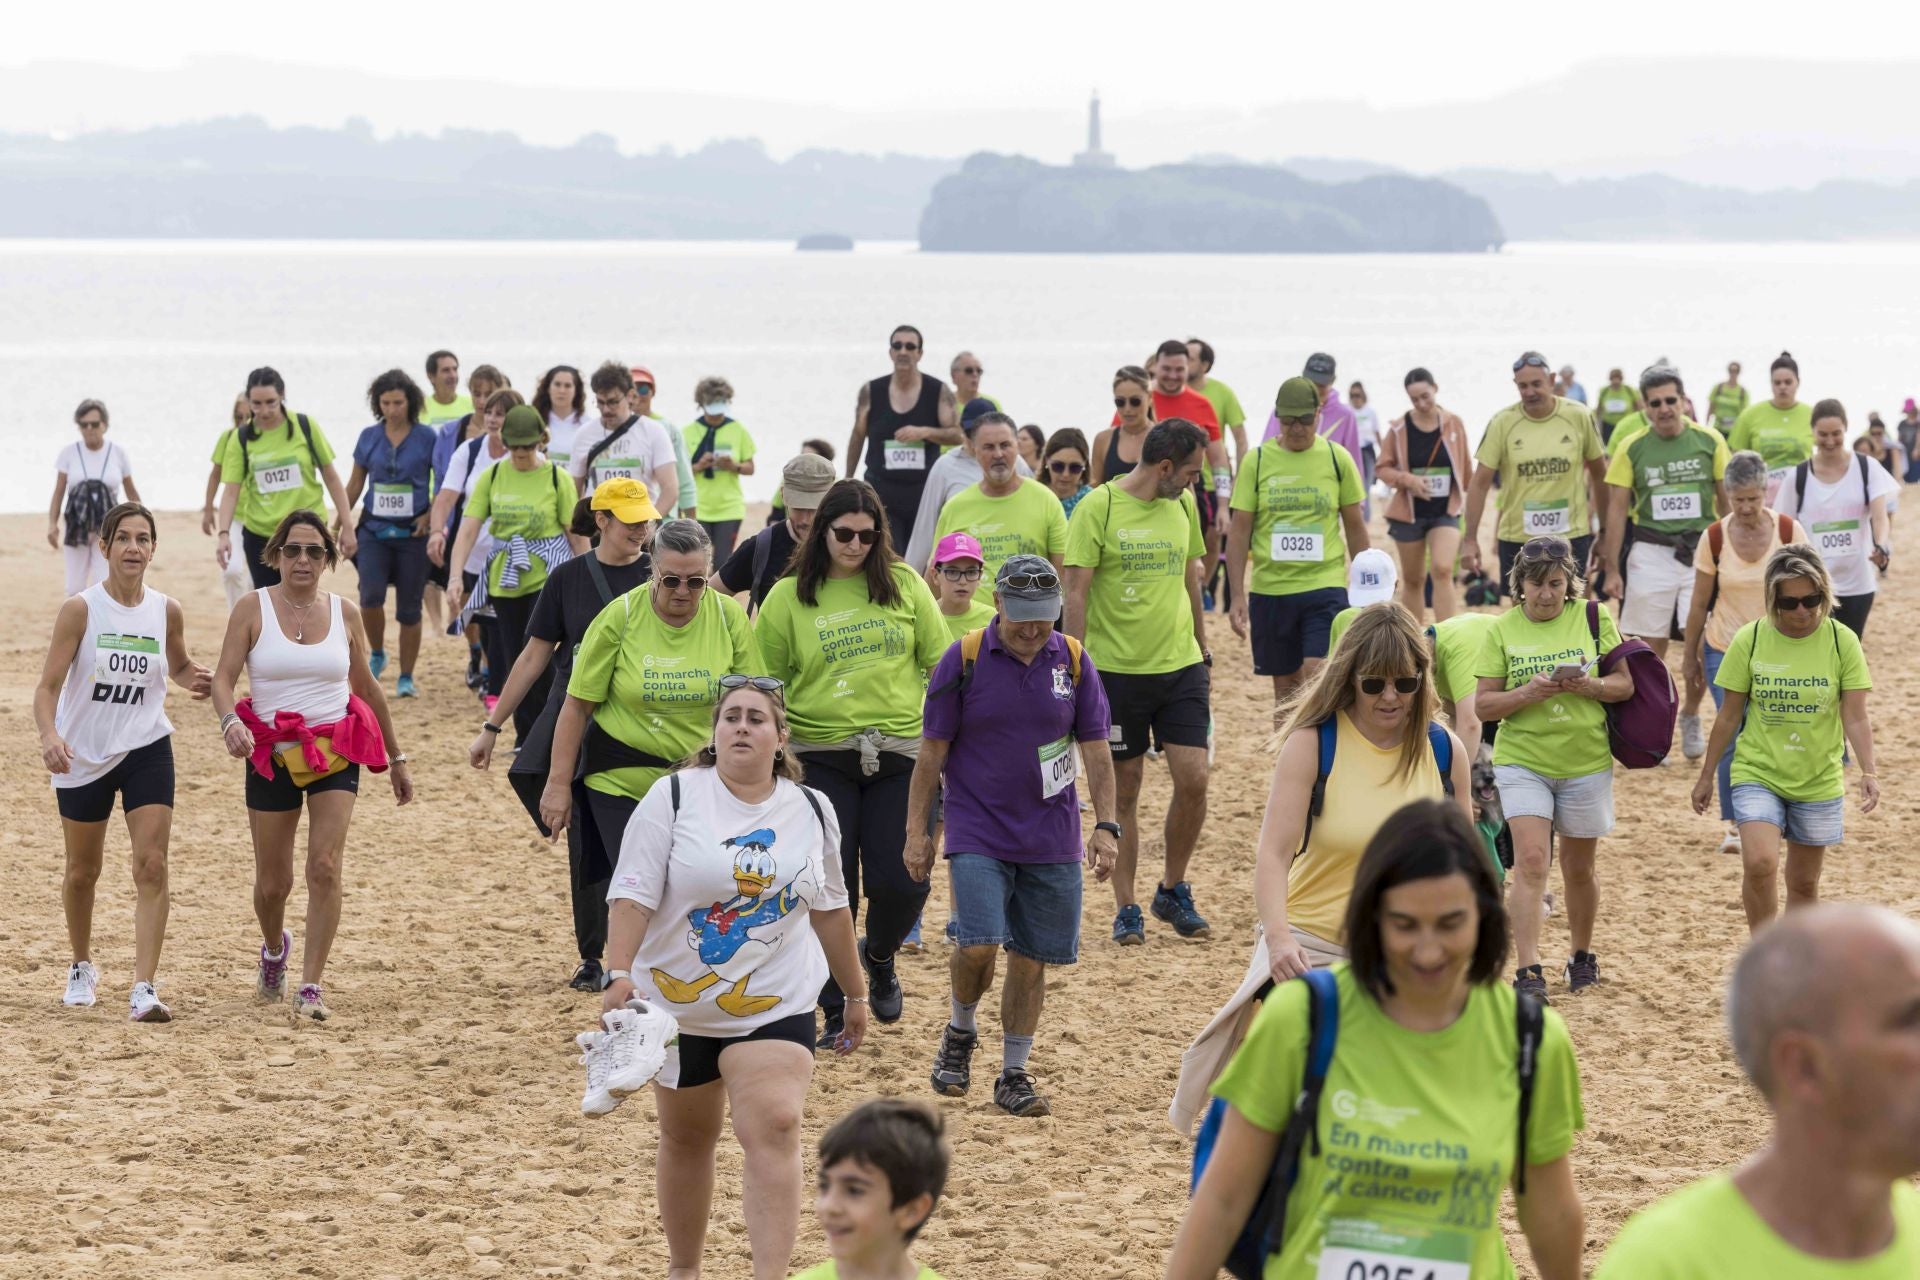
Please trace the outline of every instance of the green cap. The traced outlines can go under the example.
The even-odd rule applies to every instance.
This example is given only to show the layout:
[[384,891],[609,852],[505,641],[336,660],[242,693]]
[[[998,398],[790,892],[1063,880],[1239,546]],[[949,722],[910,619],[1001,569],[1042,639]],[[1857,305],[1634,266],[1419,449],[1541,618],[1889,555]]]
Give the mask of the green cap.
[[536,446],[540,444],[547,427],[540,412],[530,405],[518,405],[509,409],[505,416],[501,431],[501,440],[510,447]]
[[1278,391],[1275,403],[1276,416],[1286,418],[1316,417],[1320,406],[1318,389],[1314,383],[1304,376],[1296,376],[1283,382]]

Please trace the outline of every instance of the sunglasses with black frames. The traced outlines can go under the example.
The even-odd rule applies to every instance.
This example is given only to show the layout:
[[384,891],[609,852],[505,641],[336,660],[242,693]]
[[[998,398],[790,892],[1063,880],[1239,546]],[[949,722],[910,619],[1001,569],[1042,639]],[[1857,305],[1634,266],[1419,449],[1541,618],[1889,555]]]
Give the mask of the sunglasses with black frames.
[[[1361,692],[1369,696],[1378,696],[1383,693],[1388,683],[1387,678],[1376,676],[1360,677],[1358,682]],[[1422,679],[1418,676],[1404,676],[1393,678],[1392,683],[1396,692],[1402,695],[1411,695],[1419,689]]]
[[862,546],[873,546],[879,535],[877,528],[853,529],[841,526],[831,526],[829,531],[837,541],[843,544],[851,544],[857,537]]

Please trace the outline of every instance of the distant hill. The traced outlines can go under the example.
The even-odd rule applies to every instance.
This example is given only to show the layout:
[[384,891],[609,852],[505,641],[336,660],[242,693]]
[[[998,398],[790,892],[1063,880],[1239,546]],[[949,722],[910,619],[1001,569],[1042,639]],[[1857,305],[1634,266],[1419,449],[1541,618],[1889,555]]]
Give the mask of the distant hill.
[[936,185],[920,225],[920,247],[932,251],[1067,252],[1451,252],[1496,249],[1505,238],[1486,202],[1442,181],[1401,176],[1377,177],[1342,183],[1315,183],[1283,169],[1257,166],[1169,165],[1140,170],[1057,167],[1018,157],[979,154]]

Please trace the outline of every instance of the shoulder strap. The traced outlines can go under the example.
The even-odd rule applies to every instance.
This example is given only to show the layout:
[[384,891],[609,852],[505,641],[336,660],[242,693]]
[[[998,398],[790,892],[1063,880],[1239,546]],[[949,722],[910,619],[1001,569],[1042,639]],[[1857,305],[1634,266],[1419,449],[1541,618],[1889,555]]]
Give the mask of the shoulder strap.
[[940,696],[958,690],[962,695],[970,682],[984,636],[984,628],[976,628],[963,634],[959,641],[962,660],[961,671],[953,680],[936,688],[929,688],[927,697]]
[[1543,1035],[1544,1015],[1540,1002],[1530,993],[1516,992],[1516,1014],[1518,1049],[1517,1065],[1519,1089],[1516,1155],[1514,1165],[1516,1195],[1524,1195],[1526,1190],[1527,1142],[1540,1046]]
[[1724,543],[1724,520],[1717,520],[1708,527],[1707,536],[1710,552],[1710,561],[1717,569],[1721,556]]
[[[823,810],[818,797],[812,789],[802,784],[797,784],[803,795],[812,809],[820,826],[824,845],[828,832],[827,826]],[[823,847],[823,857],[836,851],[827,850]]]
[[770,524],[755,534],[752,553],[752,576],[747,588],[751,591],[757,590],[771,558],[771,545],[774,526]]
[[1810,470],[1810,462],[1803,461],[1796,466],[1794,480],[1796,496],[1796,511],[1804,508],[1805,496],[1808,475]]
[[1437,722],[1429,722],[1427,735],[1442,782],[1445,795],[1452,797],[1455,793],[1451,772],[1453,760],[1452,740],[1447,729]]
[[676,771],[668,775],[670,787],[671,810],[676,820],[680,808],[681,792],[679,773]]
[[1596,658],[1605,657],[1602,649],[1600,612],[1601,606],[1600,601],[1588,601],[1586,605],[1586,613],[1589,630],[1595,647]]
[[583,557],[586,563],[597,593],[604,608],[613,602],[614,595],[596,554],[590,552]]
[[583,469],[586,476],[591,479],[594,460],[614,443],[626,434],[630,428],[638,422],[638,415],[635,416],[610,433],[604,435],[602,439],[589,449],[585,459]]
[[1782,514],[1777,515],[1779,541],[1783,546],[1791,544],[1792,536],[1793,517]]
[[1316,777],[1311,789],[1308,811],[1303,831],[1299,853],[1305,854],[1315,820],[1324,808],[1326,786],[1335,758],[1338,736],[1337,718],[1331,717],[1316,726],[1318,760]]
[[484,434],[473,438],[467,444],[467,463],[470,482],[473,470],[478,460],[479,452],[486,442],[486,438]]
[[317,472],[320,466],[313,438],[313,428],[310,420],[306,414],[297,414],[297,419],[305,440],[312,462]]
[[1062,633],[1069,653],[1070,676],[1072,684],[1077,687],[1081,680],[1083,648],[1081,641],[1069,634]]
[[1258,1242],[1260,1265],[1282,1248],[1285,1238],[1287,1199],[1297,1179],[1302,1152],[1310,1141],[1314,1155],[1322,1154],[1317,1129],[1319,1102],[1337,1042],[1339,1023],[1337,982],[1329,969],[1312,969],[1303,977],[1308,989],[1308,1050],[1300,1089],[1280,1139],[1274,1161],[1248,1227]]
[[1858,467],[1863,489],[1863,505],[1870,507],[1871,501],[1871,489],[1869,475],[1870,462],[1868,456],[1864,454],[1856,453]]

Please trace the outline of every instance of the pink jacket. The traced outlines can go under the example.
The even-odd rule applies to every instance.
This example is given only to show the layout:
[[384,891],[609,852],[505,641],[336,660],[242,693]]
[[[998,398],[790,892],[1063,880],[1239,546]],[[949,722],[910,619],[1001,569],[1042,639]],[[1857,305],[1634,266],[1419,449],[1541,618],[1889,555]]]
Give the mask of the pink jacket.
[[327,764],[314,739],[328,736],[334,753],[352,763],[368,766],[374,773],[382,772],[389,766],[382,732],[370,705],[357,696],[350,696],[346,717],[332,724],[309,725],[300,714],[283,710],[277,713],[271,727],[257,716],[248,697],[235,704],[235,712],[253,736],[254,746],[250,758],[251,767],[264,778],[273,777],[272,758],[278,745],[290,742],[301,743],[308,767],[315,772],[324,770]]
[[[1389,520],[1410,521],[1414,518],[1413,496],[1395,482],[1409,476],[1413,469],[1427,465],[1424,459],[1407,459],[1408,418],[1404,415],[1389,422],[1383,436],[1376,463],[1377,476],[1393,489],[1384,516]],[[1459,515],[1463,509],[1465,494],[1471,481],[1474,465],[1465,427],[1459,417],[1441,407],[1441,438],[1453,477],[1449,493],[1447,510],[1449,515]]]

